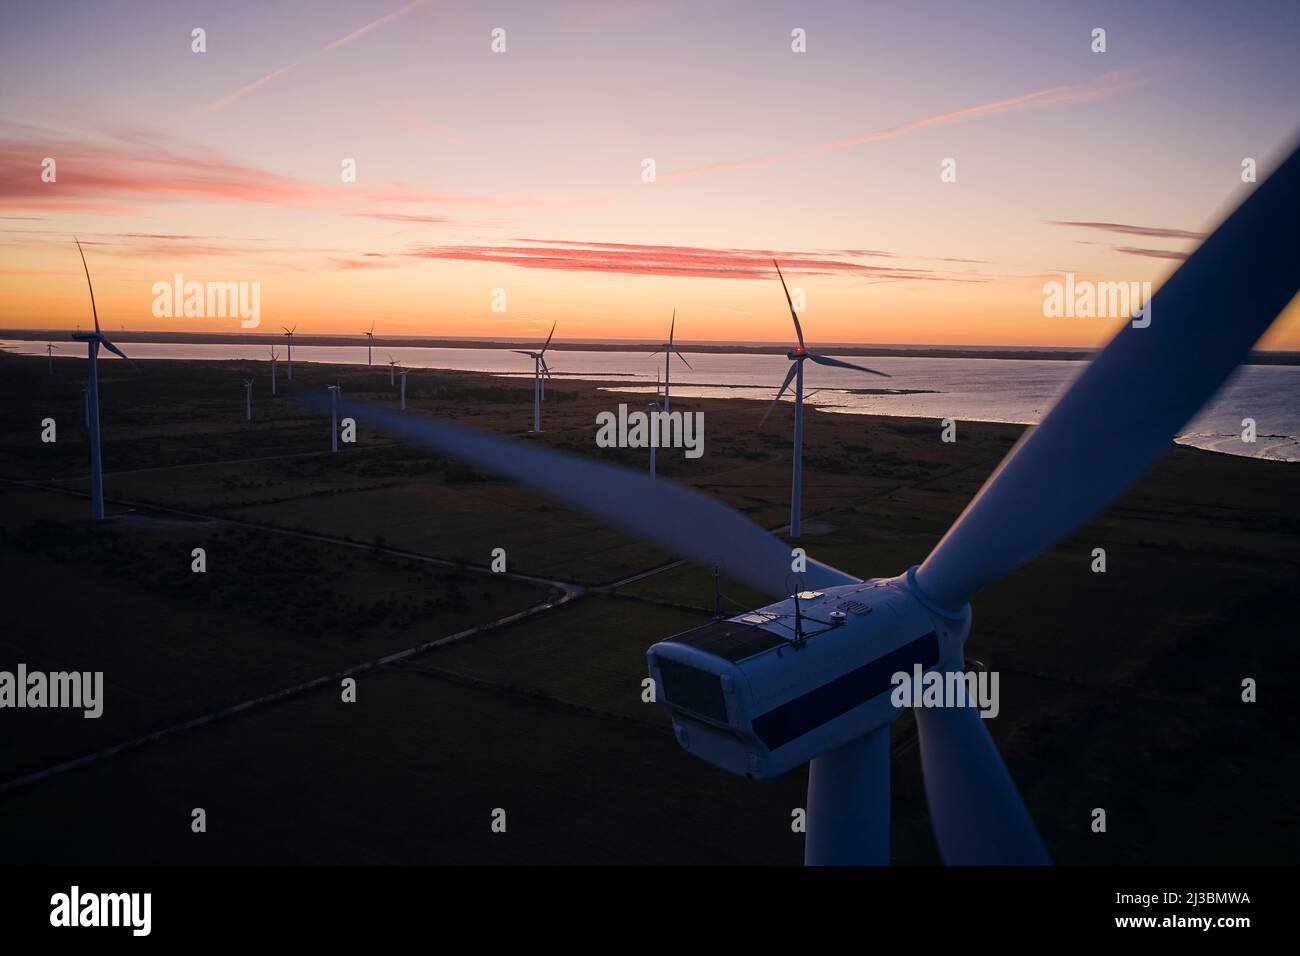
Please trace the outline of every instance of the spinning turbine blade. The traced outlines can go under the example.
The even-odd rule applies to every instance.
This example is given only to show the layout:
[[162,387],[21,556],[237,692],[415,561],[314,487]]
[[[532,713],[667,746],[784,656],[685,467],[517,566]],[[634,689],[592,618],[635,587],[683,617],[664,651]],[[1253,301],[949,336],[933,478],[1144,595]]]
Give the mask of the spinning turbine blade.
[[107,349],[122,358],[131,361],[125,354],[101,333],[99,337],[100,343]]
[[1083,523],[1131,485],[1166,451],[1177,432],[1218,389],[1297,291],[1300,278],[1300,153],[1298,149],[1232,213],[1153,296],[1145,329],[1128,323],[1086,368],[1038,426],[1027,431],[917,571],[914,579],[928,599],[949,610],[961,609],[982,586],[1023,564]]
[[552,329],[548,335],[548,337],[541,351],[543,354],[549,346],[554,332],[556,327],[556,323],[553,323]]
[[97,312],[93,292],[93,287],[84,255],[84,252],[81,246],[78,238],[74,236],[74,241],[78,248],[87,280],[92,304],[92,314],[94,319],[95,333],[100,334],[100,328],[97,316]]
[[78,239],[74,236],[74,241],[78,248],[87,280],[92,306],[92,312],[97,337],[100,344],[129,363],[134,370],[139,370],[135,363],[130,360],[128,356],[112,343],[102,332],[99,325],[93,292],[93,287],[82,248]]
[[791,316],[794,322],[800,348],[804,348],[804,340],[802,330],[788,289],[778,264],[774,258],[773,263],[776,268],[788,302]]
[[683,354],[678,350],[674,349],[673,352],[682,362],[686,364],[688,368],[693,368]]
[[875,370],[818,354],[808,353],[808,358],[815,363],[827,366],[840,367],[865,372],[884,377],[891,377],[886,373],[880,372]]
[[972,707],[915,708],[925,791],[935,837],[944,862],[949,865],[1049,865],[1051,860],[977,709]]
[[776,396],[769,406],[763,417],[760,421],[760,426],[764,423],[778,403],[797,373],[798,367],[797,363],[792,363],[784,381]]
[[704,493],[662,478],[534,445],[506,440],[460,425],[393,412],[384,407],[354,402],[352,408],[372,426],[420,443],[448,455],[502,475],[707,568],[717,566],[722,574],[775,596],[785,596],[800,588],[822,588],[860,582],[857,578],[808,558],[807,571],[797,576],[791,573],[791,546],[726,505]]

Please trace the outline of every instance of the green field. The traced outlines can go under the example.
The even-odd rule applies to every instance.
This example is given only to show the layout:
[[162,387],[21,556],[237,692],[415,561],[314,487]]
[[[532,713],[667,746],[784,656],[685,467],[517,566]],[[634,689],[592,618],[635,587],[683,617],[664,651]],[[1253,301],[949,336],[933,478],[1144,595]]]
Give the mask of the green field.
[[[0,623],[0,668],[103,670],[108,690],[103,719],[52,711],[0,711],[0,784],[177,724],[573,595],[565,604],[357,674],[358,702],[346,705],[334,680],[0,794],[0,859],[39,862],[798,862],[803,846],[788,821],[803,800],[804,772],[754,784],[706,766],[676,746],[664,707],[640,701],[648,645],[709,619],[715,592],[710,569],[675,565],[614,588],[623,579],[667,565],[675,557],[489,476],[360,426],[358,444],[330,455],[326,420],[258,391],[253,423],[242,422],[242,378],[266,373],[255,363],[102,363],[108,523],[87,522],[87,451],[77,382],[85,361],[58,359],[52,380],[42,361],[0,355],[0,572],[7,585]],[[1062,863],[1300,861],[1300,827],[1293,810],[1300,749],[1287,698],[1296,673],[1286,601],[1300,586],[1300,509],[1293,464],[1227,457],[1178,447],[1126,496],[1056,547],[979,595],[967,652],[1001,674],[1002,713],[990,726],[1055,859]],[[957,444],[941,444],[936,423],[811,412],[807,421],[803,544],[813,556],[864,577],[895,575],[923,558],[1018,436],[1019,427],[964,422]],[[681,404],[707,412],[709,445],[699,461],[660,455],[660,472],[713,494],[772,529],[789,520],[789,409],[779,408],[762,430],[756,403],[703,399]],[[531,423],[529,382],[416,369],[407,386],[412,413],[442,414],[517,436]],[[594,416],[620,399],[585,382],[548,387],[545,434],[521,439],[644,468],[640,453],[596,450]],[[906,716],[895,728],[894,859],[900,863],[936,861]],[[385,371],[298,364],[294,387],[310,390],[341,380],[348,397],[393,402]],[[726,613],[764,604],[769,598],[724,580]],[[189,833],[189,810],[208,809],[210,833]],[[508,576],[485,572],[495,547],[506,549]],[[1111,831],[1091,833],[1090,812],[1106,807]],[[40,421],[57,419],[59,442],[40,443]],[[1241,703],[1242,679],[1259,681],[1259,703]],[[493,808],[508,810],[508,833],[490,833]],[[207,572],[190,571],[194,547],[207,550]],[[1106,549],[1107,573],[1091,572],[1093,548]]]

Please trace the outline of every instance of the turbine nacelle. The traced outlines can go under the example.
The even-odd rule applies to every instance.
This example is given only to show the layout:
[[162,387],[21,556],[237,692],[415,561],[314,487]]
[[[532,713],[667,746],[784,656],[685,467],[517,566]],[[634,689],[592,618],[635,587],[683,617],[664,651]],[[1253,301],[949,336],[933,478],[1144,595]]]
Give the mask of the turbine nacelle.
[[687,751],[726,770],[755,779],[772,778],[890,724],[902,714],[890,699],[896,672],[960,670],[971,618],[968,606],[953,618],[937,613],[917,596],[908,575],[803,592],[771,605],[724,620],[715,621],[657,643],[648,650],[649,669],[662,700],[670,710],[677,739]]

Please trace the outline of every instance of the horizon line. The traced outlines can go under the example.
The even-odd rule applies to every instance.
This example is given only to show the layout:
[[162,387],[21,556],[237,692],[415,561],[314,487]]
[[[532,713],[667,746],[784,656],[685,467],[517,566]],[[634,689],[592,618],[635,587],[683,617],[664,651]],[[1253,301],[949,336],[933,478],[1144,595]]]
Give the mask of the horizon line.
[[[817,345],[820,350],[836,348],[976,350],[982,351],[1099,352],[1105,345],[1058,345],[957,343],[826,341]],[[488,336],[433,334],[384,334],[376,332],[375,341],[393,342],[448,341],[515,344],[541,337],[532,335]],[[157,336],[176,335],[190,337],[206,336],[229,338],[283,338],[285,333],[280,331],[229,331],[164,329],[160,330],[119,329],[117,336]],[[662,344],[651,338],[637,337],[556,337],[551,345],[599,345],[622,344],[657,347]],[[730,340],[726,339],[678,339],[677,344],[710,347],[792,347],[792,343],[779,339]],[[61,339],[60,330],[0,326],[0,340],[9,334],[23,341]],[[300,331],[294,334],[299,338],[337,339],[365,344],[366,334]],[[1256,346],[1251,353],[1300,355],[1300,349]]]

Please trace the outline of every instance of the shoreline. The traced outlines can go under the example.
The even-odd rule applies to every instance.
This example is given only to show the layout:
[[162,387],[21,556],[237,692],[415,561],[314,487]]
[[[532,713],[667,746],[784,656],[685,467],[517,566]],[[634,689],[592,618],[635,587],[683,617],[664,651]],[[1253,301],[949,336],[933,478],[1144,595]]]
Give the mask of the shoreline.
[[[573,372],[554,384],[588,389],[594,393],[643,394],[651,387],[641,380],[625,381],[610,377],[580,377]],[[807,400],[806,410],[905,423],[931,420],[930,416],[901,414],[897,412],[884,414],[848,406],[836,406]],[[692,396],[681,392],[681,398],[688,400],[727,403],[740,401],[761,404],[771,401],[769,395],[751,396],[743,394],[746,390],[759,391],[763,386],[732,385],[716,386],[679,383],[678,389],[707,388],[725,388],[737,393],[725,396]],[[442,375],[474,377],[510,382],[528,378],[531,373],[471,370],[441,367],[420,367],[420,371]],[[1298,464],[1300,460],[1272,455],[1244,455],[1182,441],[1176,438],[1170,444],[1215,455],[1249,460]],[[261,360],[245,359],[209,359],[145,358],[134,360],[143,364],[196,362],[206,366],[223,364],[264,364]],[[967,416],[960,421],[984,425],[998,425],[1022,428],[1033,427],[1037,423]],[[329,363],[301,361],[297,365],[319,367],[343,367],[357,372],[366,366],[353,363]],[[44,357],[0,352],[11,357],[44,361]],[[913,390],[920,393],[930,390]],[[842,391],[832,388],[827,391]]]
[[[817,348],[822,354],[854,356],[1051,361],[1085,361],[1095,356],[1100,349],[1043,347],[904,346],[839,345],[828,343]],[[143,332],[126,330],[114,333],[110,328],[106,331],[115,342],[190,345],[278,345],[285,337],[280,333]],[[375,344],[406,348],[486,350],[508,350],[536,341],[530,338],[508,339],[463,339],[414,336],[383,336]],[[677,343],[687,354],[786,354],[791,346],[773,343],[692,343],[684,341]],[[662,350],[662,343],[629,340],[625,342],[556,340],[550,346],[551,350],[587,352],[654,352]],[[331,335],[311,335],[300,333],[295,335],[295,345],[316,347],[366,347],[365,336]],[[1243,365],[1300,365],[1300,351],[1253,351]],[[0,329],[0,338],[27,341],[63,341],[67,331],[24,329]]]

